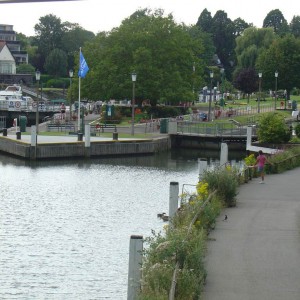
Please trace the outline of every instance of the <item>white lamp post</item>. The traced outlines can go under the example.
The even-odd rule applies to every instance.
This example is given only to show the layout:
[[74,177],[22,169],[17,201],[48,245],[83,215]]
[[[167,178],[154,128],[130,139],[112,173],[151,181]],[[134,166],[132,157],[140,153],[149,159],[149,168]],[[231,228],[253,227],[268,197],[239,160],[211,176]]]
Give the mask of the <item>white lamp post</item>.
[[278,75],[279,75],[278,71],[275,71],[275,102],[274,109],[276,110],[277,95],[277,85]]
[[208,117],[208,121],[211,121],[211,110],[212,94],[212,83],[214,74],[213,71],[210,71],[210,93],[209,104]]
[[258,113],[260,113],[260,107],[261,93],[261,86],[262,76],[262,72],[259,72],[258,76],[259,74],[259,90],[258,105]]
[[72,78],[74,74],[73,70],[71,69],[69,70],[70,84],[70,106],[69,110],[70,116],[70,123],[72,120]]
[[131,135],[134,135],[134,126],[135,110],[135,84],[137,75],[134,71],[131,75],[132,77],[133,88],[132,93],[132,104],[131,102],[132,108],[132,112],[131,129]]
[[37,70],[35,74],[37,83],[38,83],[37,95],[37,99],[36,104],[37,104],[36,109],[36,132],[38,135],[39,129],[38,131],[39,121],[39,88],[40,78],[41,74],[39,70]]

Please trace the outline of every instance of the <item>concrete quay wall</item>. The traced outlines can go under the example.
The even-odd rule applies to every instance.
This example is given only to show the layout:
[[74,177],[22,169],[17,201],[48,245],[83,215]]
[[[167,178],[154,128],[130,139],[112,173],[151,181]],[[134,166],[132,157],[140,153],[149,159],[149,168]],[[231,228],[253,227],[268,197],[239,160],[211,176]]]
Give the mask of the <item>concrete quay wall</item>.
[[5,137],[0,137],[0,151],[9,154],[31,160],[42,160],[50,158],[65,158],[86,157],[113,156],[147,154],[153,154],[157,152],[170,150],[171,146],[170,139],[167,137],[145,140],[129,140],[107,141],[90,142],[90,147],[87,148],[84,141],[75,142],[45,143],[41,143],[34,147],[29,144],[19,140],[15,140]]

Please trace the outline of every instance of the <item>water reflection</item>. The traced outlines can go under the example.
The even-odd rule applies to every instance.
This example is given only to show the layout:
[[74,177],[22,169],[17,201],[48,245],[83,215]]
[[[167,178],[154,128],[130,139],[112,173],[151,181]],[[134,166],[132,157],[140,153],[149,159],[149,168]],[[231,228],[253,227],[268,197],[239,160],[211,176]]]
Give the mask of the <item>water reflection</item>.
[[[157,212],[168,211],[169,184],[172,180],[179,182],[180,188],[184,184],[196,184],[198,176],[198,158],[203,157],[205,153],[181,151],[148,156],[78,160],[39,161],[34,163],[0,155],[1,204],[0,215],[0,262],[1,266],[0,279],[0,299],[126,299],[129,238],[131,234],[150,235],[152,229],[160,231],[164,224],[162,220],[156,218]],[[219,159],[213,158],[211,151],[209,159]]]

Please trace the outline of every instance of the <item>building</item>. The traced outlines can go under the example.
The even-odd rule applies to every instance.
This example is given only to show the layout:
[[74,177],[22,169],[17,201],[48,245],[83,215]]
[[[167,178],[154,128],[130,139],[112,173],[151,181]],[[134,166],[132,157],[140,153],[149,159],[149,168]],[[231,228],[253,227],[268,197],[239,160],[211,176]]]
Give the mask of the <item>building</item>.
[[0,39],[0,74],[16,74],[16,66],[15,59],[12,54],[5,41],[1,41]]
[[13,29],[13,25],[0,24],[0,42],[2,41],[6,42],[6,44],[9,49],[15,60],[16,65],[18,65],[23,63],[28,64],[28,53],[25,51],[21,50],[21,45],[20,41],[17,41],[16,33]]

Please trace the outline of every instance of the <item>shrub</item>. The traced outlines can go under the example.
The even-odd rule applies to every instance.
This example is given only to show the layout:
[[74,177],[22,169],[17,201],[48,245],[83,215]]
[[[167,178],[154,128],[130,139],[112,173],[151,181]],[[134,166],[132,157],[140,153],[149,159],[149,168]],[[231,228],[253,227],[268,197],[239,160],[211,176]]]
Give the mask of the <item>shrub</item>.
[[258,138],[260,142],[271,143],[285,143],[289,141],[291,137],[291,135],[290,128],[287,126],[283,117],[277,113],[266,113],[260,117],[259,124],[258,133]]
[[209,187],[210,191],[211,192],[215,190],[219,198],[224,201],[227,206],[231,207],[236,205],[236,201],[235,197],[237,194],[237,190],[239,183],[236,175],[234,170],[229,169],[216,169],[216,170],[204,172],[203,181],[207,182]]
[[297,124],[295,128],[295,132],[297,137],[300,138],[300,124]]

